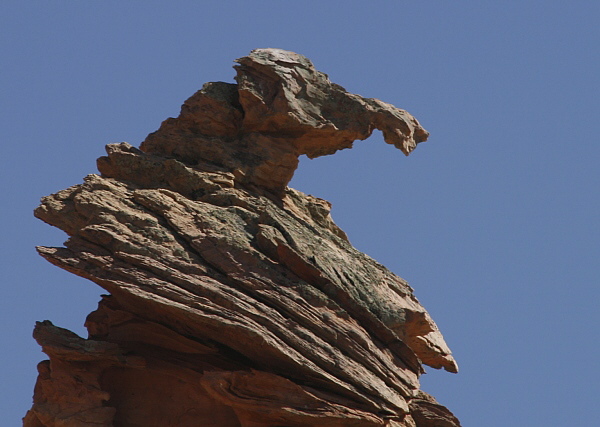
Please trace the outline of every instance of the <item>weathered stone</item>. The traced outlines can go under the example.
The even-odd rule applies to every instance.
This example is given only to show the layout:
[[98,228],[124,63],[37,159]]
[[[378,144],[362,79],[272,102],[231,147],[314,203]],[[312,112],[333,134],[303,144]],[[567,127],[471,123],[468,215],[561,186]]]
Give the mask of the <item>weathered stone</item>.
[[445,407],[441,405],[431,396],[424,392],[419,391],[415,399],[410,402],[411,415],[418,427],[453,427],[460,424],[458,419]]
[[375,128],[382,130],[386,142],[394,145],[408,155],[418,143],[426,140],[428,135],[415,118],[405,111],[375,99],[370,99],[346,92],[341,86],[331,83],[326,75],[316,70],[311,62],[301,55],[277,49],[257,49],[247,56],[237,60],[237,85],[211,82],[185,102],[178,118],[166,120],[159,130],[150,135],[141,145],[142,150],[149,153],[175,157],[191,165],[207,162],[230,171],[237,171],[237,177],[243,183],[254,184],[278,193],[284,190],[298,164],[298,156],[304,154],[311,158],[334,153],[338,150],[351,147],[354,140],[365,140]]
[[51,362],[42,362],[33,407],[25,419],[25,426],[198,426],[425,426],[434,417],[459,425],[446,409],[423,398],[418,381],[423,364],[456,372],[457,366],[439,330],[405,281],[351,246],[344,232],[330,219],[330,203],[286,187],[302,154],[315,157],[350,147],[355,139],[366,139],[375,127],[383,131],[385,139],[407,154],[428,135],[411,115],[383,102],[347,93],[300,55],[275,49],[260,49],[237,61],[237,84],[210,83],[186,101],[178,118],[167,120],[137,148],[125,143],[107,145],[107,156],[97,160],[101,175],[88,175],[83,183],[44,198],[35,216],[64,230],[70,237],[62,248],[40,247],[38,252],[53,264],[95,282],[110,293],[87,318],[88,340],[44,322],[36,327],[35,336]]

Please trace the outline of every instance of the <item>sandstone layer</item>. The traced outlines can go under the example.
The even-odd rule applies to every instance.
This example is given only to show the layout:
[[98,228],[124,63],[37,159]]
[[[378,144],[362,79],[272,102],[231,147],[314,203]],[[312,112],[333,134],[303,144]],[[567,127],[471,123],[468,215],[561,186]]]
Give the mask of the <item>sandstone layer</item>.
[[457,366],[436,324],[417,300],[409,284],[354,248],[330,217],[330,203],[287,187],[302,154],[312,158],[336,152],[368,137],[375,128],[382,131],[385,141],[408,154],[429,135],[413,116],[389,104],[346,92],[299,54],[276,49],[259,49],[238,60],[236,83],[208,83],[183,104],[179,117],[168,119],[137,148],[125,143],[107,145],[107,156],[98,159],[99,175],[88,175],[82,183],[44,198],[34,215],[70,235],[64,247],[38,247],[39,253],[53,264],[92,281],[108,291],[86,321],[89,337],[84,339],[47,321],[37,323],[33,335],[50,359],[40,363],[33,406],[24,419],[25,427],[92,426],[231,426],[256,427],[295,426],[459,426],[457,418],[418,388],[423,364],[456,373]]

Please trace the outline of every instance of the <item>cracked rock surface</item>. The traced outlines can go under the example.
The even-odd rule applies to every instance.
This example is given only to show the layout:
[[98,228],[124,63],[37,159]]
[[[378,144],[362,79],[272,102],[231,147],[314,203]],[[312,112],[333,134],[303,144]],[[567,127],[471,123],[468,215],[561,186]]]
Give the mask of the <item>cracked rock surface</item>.
[[34,213],[38,218],[65,231],[70,236],[63,247],[38,247],[39,253],[51,263],[98,284],[108,292],[85,321],[89,336],[86,340],[47,321],[37,323],[33,335],[50,359],[40,363],[33,406],[24,419],[25,427],[60,426],[420,426],[460,426],[457,418],[418,388],[422,364],[456,373],[457,366],[438,328],[405,281],[353,247],[342,230],[331,220],[329,203],[287,187],[302,154],[312,158],[337,152],[381,129],[386,141],[408,154],[429,135],[409,113],[384,102],[351,94],[332,82],[301,55],[277,49],[259,49],[238,60],[236,84],[208,83],[184,103],[179,117],[168,119],[137,148],[125,143],[107,145],[107,156],[98,159],[99,175],[90,175],[80,184],[44,198]]

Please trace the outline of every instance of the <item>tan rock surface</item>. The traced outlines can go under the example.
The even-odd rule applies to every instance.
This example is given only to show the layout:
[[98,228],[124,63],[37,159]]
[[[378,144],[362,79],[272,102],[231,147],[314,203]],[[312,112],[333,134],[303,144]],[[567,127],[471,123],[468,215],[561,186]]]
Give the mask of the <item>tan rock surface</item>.
[[366,139],[375,128],[382,130],[386,141],[409,154],[428,134],[410,114],[380,101],[350,94],[316,70],[306,57],[277,49],[260,49],[237,61],[237,84],[209,83],[184,103],[179,118],[168,119],[137,148],[125,143],[108,145],[107,156],[97,160],[101,175],[89,175],[82,183],[44,198],[35,213],[38,218],[67,232],[70,237],[63,248],[39,247],[39,253],[54,264],[100,285],[110,293],[87,318],[88,340],[46,322],[37,323],[34,336],[51,360],[40,364],[33,406],[25,418],[25,426],[347,426],[459,426],[449,411],[418,391],[422,364],[457,372],[457,366],[439,330],[406,282],[351,246],[345,234],[331,221],[329,203],[286,187],[303,153],[313,158],[350,147],[355,139]]

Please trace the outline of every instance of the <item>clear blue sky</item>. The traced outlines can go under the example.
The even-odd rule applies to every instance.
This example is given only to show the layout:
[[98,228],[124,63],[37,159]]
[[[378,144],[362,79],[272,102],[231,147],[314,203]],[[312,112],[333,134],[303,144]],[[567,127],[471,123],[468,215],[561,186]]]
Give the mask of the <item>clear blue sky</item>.
[[166,118],[178,114],[181,103],[207,81],[233,81],[232,61],[258,47],[277,47],[305,54],[334,81],[354,93],[381,99],[413,113],[432,134],[408,159],[376,135],[351,149],[311,161],[303,159],[292,186],[333,202],[333,216],[355,245],[409,281],[440,327],[461,366],[458,376],[429,369],[421,386],[456,413],[466,427],[547,426],[600,426],[599,310],[600,210],[599,82],[600,1],[275,1],[22,1],[4,0],[0,14],[2,166],[1,327],[2,426],[17,425],[31,403],[37,362],[45,358],[30,335],[35,321],[47,319],[84,335],[84,317],[96,307],[101,288],[52,266],[35,254],[34,245],[61,245],[66,235],[33,218],[32,212],[40,197],[81,182],[84,175],[96,172],[95,163],[106,143],[124,141],[137,145]]

